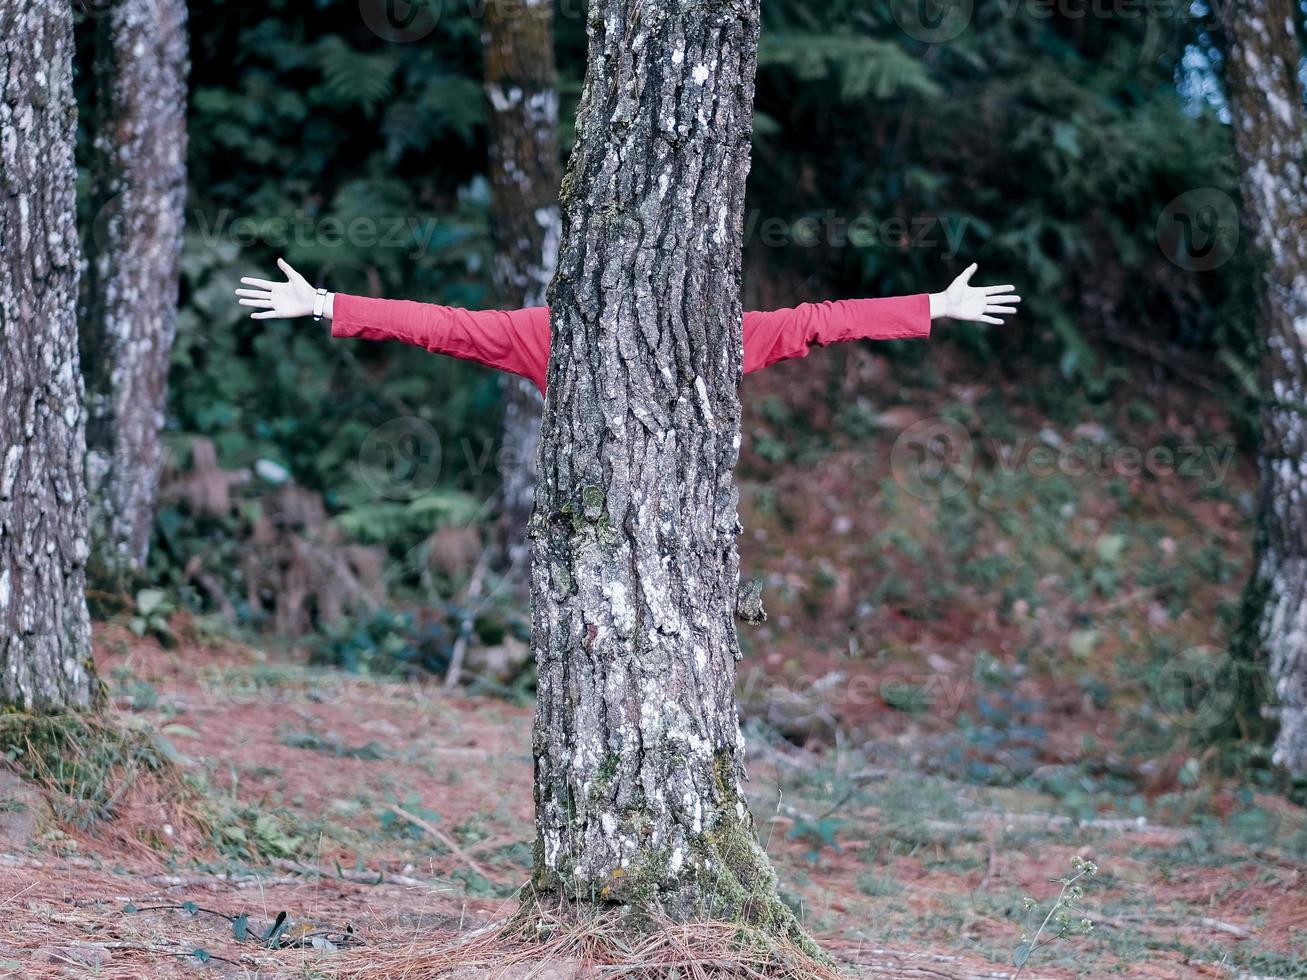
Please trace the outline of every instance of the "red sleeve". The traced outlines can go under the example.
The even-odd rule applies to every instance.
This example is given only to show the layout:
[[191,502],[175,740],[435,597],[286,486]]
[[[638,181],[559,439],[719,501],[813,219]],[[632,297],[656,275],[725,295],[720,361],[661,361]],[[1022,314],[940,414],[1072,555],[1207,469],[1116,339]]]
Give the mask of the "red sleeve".
[[368,298],[337,293],[334,300],[332,336],[338,338],[359,338],[371,340],[396,340],[528,378],[543,392],[545,385],[550,344],[550,317],[546,307],[512,311],[472,311],[418,302]]
[[863,339],[880,340],[929,338],[931,327],[929,294],[900,297],[852,300],[802,305],[793,309],[746,313],[743,321],[744,373],[752,373],[782,360],[805,357],[813,346]]

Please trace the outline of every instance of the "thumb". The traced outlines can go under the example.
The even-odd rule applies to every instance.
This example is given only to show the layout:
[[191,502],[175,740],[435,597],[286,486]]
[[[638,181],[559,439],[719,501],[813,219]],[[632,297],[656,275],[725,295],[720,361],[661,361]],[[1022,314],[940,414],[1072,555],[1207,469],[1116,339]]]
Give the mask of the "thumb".
[[958,281],[967,286],[978,269],[978,263],[973,263],[960,275]]
[[292,280],[303,278],[282,258],[277,258],[277,265],[288,278]]

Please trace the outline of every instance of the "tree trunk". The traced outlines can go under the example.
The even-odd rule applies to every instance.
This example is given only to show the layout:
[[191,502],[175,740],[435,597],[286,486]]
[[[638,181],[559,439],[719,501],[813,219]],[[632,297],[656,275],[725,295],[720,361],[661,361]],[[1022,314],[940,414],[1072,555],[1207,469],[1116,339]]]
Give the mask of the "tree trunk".
[[91,238],[86,318],[81,341],[87,388],[88,479],[91,502],[92,572],[111,581],[143,566],[147,556],[160,465],[170,352],[174,337],[186,189],[186,117],[188,58],[185,0],[117,0],[97,22],[95,66],[96,108],[92,199],[96,213]]
[[741,245],[759,23],[758,0],[694,4],[647,0],[593,0],[589,9],[589,67],[577,119],[578,139],[562,187],[564,226],[558,273],[551,290],[554,335],[533,521],[533,644],[540,675],[535,733],[537,842],[534,887],[573,900],[657,908],[677,918],[717,917],[744,921],[800,935],[782,902],[742,791],[743,751],[735,697],[738,493],[732,481],[740,439],[739,383],[742,363]]
[[1268,665],[1279,708],[1279,732],[1275,748],[1275,761],[1298,773],[1307,773],[1307,232],[1303,229],[1307,216],[1307,139],[1298,69],[1301,53],[1294,26],[1299,12],[1292,0],[1241,0],[1230,9],[1227,81],[1236,149],[1241,163],[1245,221],[1250,242],[1264,268],[1262,378],[1261,508],[1255,569],[1245,600],[1243,654]]
[[[558,124],[559,102],[551,4],[533,0],[490,0],[486,7],[485,46],[485,87],[491,109],[489,151],[495,243],[494,283],[497,302],[512,309],[545,306],[547,287],[556,267],[561,223],[558,202],[560,175]],[[542,399],[534,385],[524,379],[506,375],[501,380],[505,409],[501,456],[502,492],[500,542],[513,568],[526,556],[526,531],[533,504]]]
[[76,230],[74,144],[76,109],[72,92],[72,11],[66,0],[0,0],[0,706],[41,711],[91,707],[98,689],[91,659],[89,619],[84,594],[87,551],[83,393],[77,345],[76,310],[80,248]]

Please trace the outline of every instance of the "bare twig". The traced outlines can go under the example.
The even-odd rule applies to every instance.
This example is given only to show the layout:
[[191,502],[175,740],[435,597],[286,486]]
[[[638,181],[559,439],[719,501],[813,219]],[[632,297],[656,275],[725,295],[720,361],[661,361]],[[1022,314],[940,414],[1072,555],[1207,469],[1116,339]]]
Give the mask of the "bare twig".
[[386,809],[390,812],[414,825],[436,839],[471,870],[488,880],[494,880],[484,867],[467,853],[451,836],[430,822],[394,804],[388,804]]

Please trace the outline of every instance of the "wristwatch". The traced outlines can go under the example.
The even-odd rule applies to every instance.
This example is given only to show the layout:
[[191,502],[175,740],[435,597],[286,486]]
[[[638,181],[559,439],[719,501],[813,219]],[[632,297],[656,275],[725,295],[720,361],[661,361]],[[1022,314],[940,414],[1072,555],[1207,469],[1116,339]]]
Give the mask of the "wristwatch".
[[317,288],[313,311],[313,318],[315,322],[320,322],[324,316],[325,305],[328,292],[327,288]]

